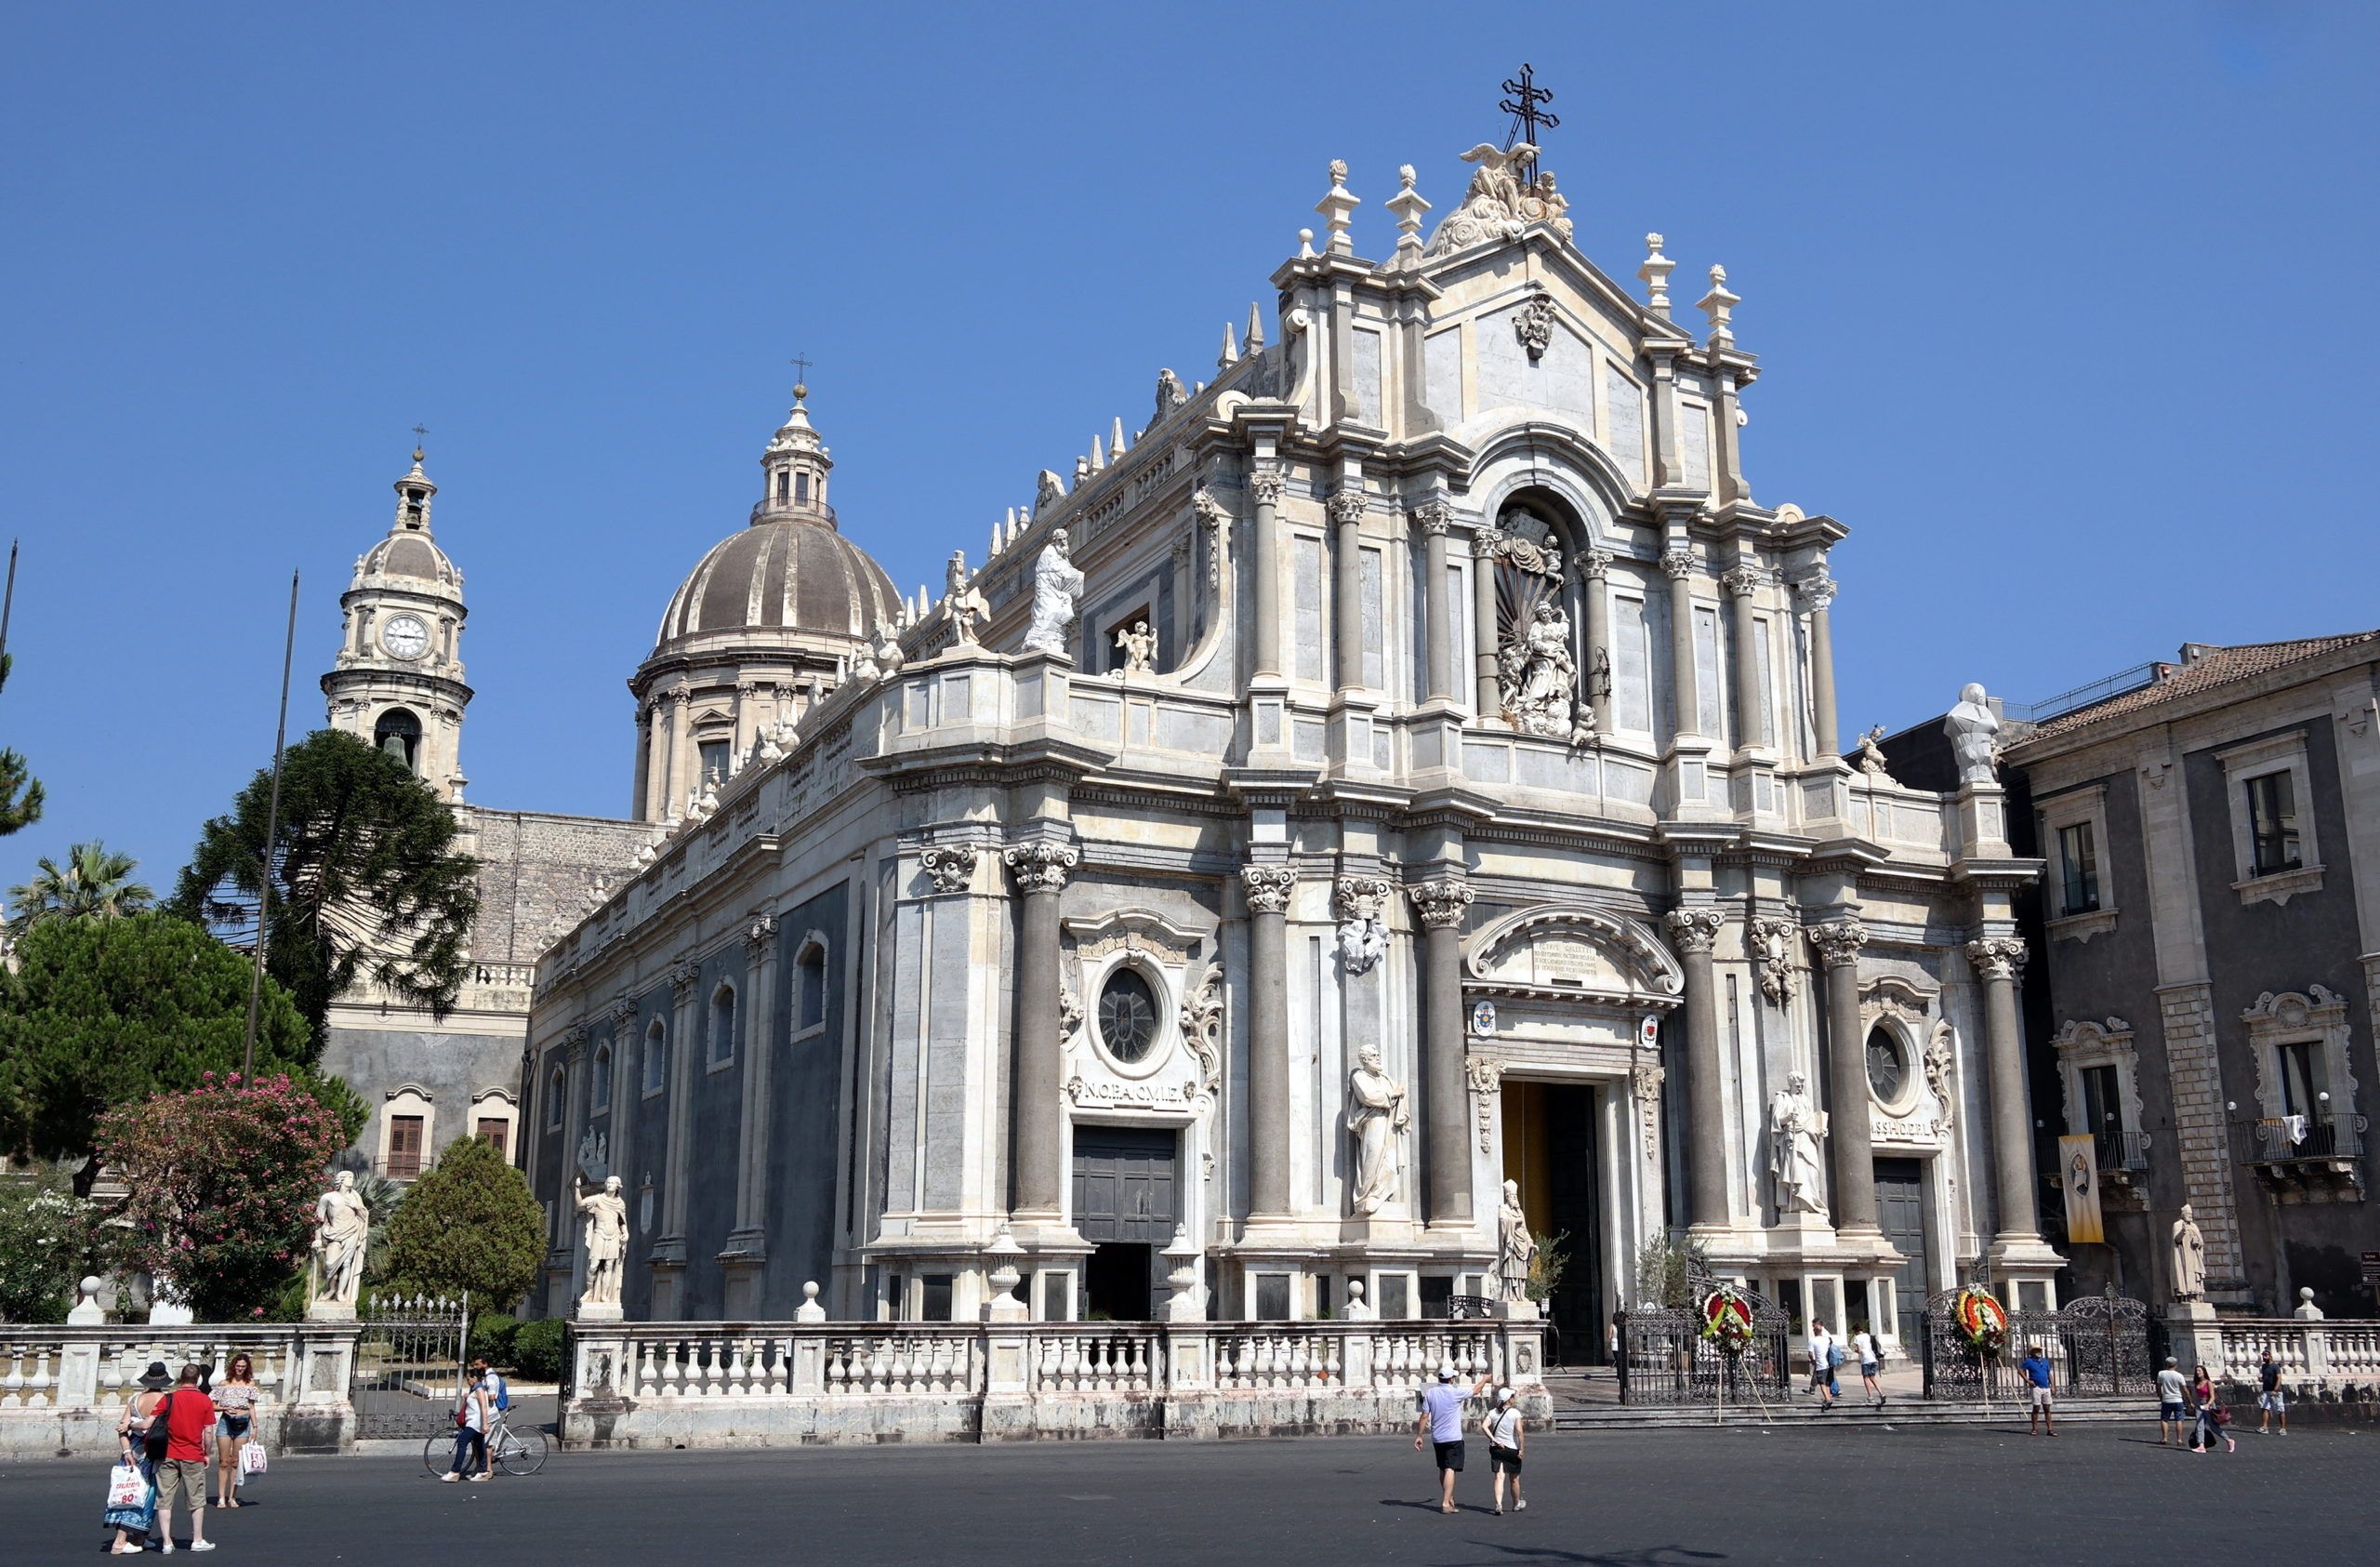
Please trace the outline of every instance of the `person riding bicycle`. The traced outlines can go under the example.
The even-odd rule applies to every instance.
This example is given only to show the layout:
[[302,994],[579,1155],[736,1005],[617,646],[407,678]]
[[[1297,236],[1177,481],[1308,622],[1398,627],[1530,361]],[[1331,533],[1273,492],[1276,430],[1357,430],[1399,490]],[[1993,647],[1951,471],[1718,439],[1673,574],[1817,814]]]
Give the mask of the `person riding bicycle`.
[[483,1380],[492,1408],[498,1414],[509,1413],[510,1406],[508,1380],[483,1356],[474,1358],[470,1363],[470,1369],[474,1374]]

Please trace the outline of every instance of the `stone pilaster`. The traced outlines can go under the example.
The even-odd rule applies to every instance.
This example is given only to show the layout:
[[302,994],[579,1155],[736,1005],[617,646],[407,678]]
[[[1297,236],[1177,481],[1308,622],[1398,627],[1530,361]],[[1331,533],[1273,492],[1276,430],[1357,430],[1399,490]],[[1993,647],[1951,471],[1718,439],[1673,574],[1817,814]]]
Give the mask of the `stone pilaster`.
[[1687,1120],[1687,1182],[1691,1228],[1701,1230],[1726,1230],[1729,1226],[1725,1130],[1725,1090],[1712,955],[1716,934],[1725,921],[1724,910],[1711,906],[1674,910],[1666,918],[1671,939],[1679,953],[1684,973]]
[[1830,605],[1837,589],[1834,580],[1823,571],[1798,583],[1798,590],[1810,616],[1812,719],[1818,755],[1825,759],[1840,755],[1840,747],[1833,656],[1831,644]]
[[1293,866],[1275,864],[1244,866],[1240,872],[1250,924],[1250,1016],[1249,1046],[1250,1218],[1287,1218],[1290,1213],[1289,1083],[1286,915],[1298,876]]
[[1476,717],[1483,721],[1501,711],[1499,661],[1501,638],[1496,589],[1496,552],[1504,537],[1500,530],[1484,524],[1475,529],[1471,539],[1474,597],[1473,632]]
[[1014,1214],[1021,1222],[1054,1226],[1062,1221],[1064,1206],[1061,979],[1059,901],[1068,875],[1080,857],[1074,845],[1048,839],[1012,844],[1002,852],[1021,898],[1015,988],[1017,1008],[1012,1041],[1011,1167]]
[[700,970],[694,963],[684,963],[671,971],[673,1011],[668,1040],[669,1077],[662,1223],[648,1258],[653,1282],[651,1310],[654,1321],[681,1320],[685,1304],[683,1273],[688,1260],[685,1230],[691,1173],[692,1099],[696,1064],[696,1023]]
[[[2191,982],[2159,987],[2157,993],[2175,1114],[2175,1137],[2185,1201],[2192,1205],[2204,1240],[2209,1295],[2237,1303],[2247,1299],[2244,1262],[2229,1153],[2228,1116],[2217,1053],[2211,984]],[[2159,1244],[2163,1244],[2162,1228],[2152,1224]],[[2170,1278],[2160,1281],[2169,1290]]]
[[1829,1146],[1832,1181],[1831,1215],[1838,1236],[1853,1231],[1880,1236],[1877,1218],[1866,1060],[1858,997],[1858,964],[1868,933],[1858,920],[1845,918],[1812,926],[1808,934],[1825,969],[1828,1037]]
[[1285,477],[1276,467],[1261,466],[1250,473],[1246,486],[1254,502],[1253,572],[1254,676],[1260,679],[1278,679],[1284,674],[1280,647],[1283,613],[1280,587],[1278,506],[1285,488]]
[[1691,581],[1697,560],[1692,551],[1681,543],[1671,547],[1660,558],[1660,568],[1667,578],[1672,666],[1673,725],[1677,736],[1701,736],[1704,717],[1699,711],[1699,697],[1694,635]]
[[1358,487],[1332,494],[1327,504],[1334,536],[1335,614],[1335,686],[1342,692],[1364,686],[1364,665],[1360,529],[1368,502]]
[[2026,959],[2025,944],[2015,937],[1990,936],[1969,942],[1966,954],[1983,990],[1986,1043],[1992,1098],[1992,1162],[1999,1211],[1996,1242],[2038,1242],[2039,1227],[2033,1185],[2031,1121],[2025,1076],[2022,1036],[2015,993],[2015,980]]
[[1411,515],[1424,535],[1424,629],[1427,660],[1427,697],[1434,700],[1451,700],[1454,697],[1454,661],[1447,537],[1452,515],[1451,504],[1437,497],[1414,509]]
[[1474,895],[1467,882],[1450,875],[1411,886],[1408,893],[1422,926],[1422,1078],[1425,1106],[1426,1220],[1432,1225],[1467,1226],[1473,1219],[1472,1161],[1467,1139],[1465,1048],[1467,1034],[1461,984],[1461,926]]
[[752,920],[746,934],[746,1030],[741,1045],[742,1097],[735,1225],[721,1258],[727,1271],[726,1315],[731,1320],[748,1320],[759,1315],[761,1271],[766,1260],[767,1203],[772,1096],[771,1073],[776,1051],[775,999],[778,961],[776,918],[762,913]]

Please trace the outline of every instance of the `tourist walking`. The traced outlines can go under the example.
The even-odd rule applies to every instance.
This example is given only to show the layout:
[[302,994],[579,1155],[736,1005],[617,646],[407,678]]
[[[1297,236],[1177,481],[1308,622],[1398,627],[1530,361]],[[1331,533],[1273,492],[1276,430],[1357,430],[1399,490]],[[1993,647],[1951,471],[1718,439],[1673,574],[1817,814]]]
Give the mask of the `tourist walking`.
[[1488,1378],[1480,1377],[1467,1392],[1455,1385],[1459,1373],[1451,1362],[1440,1366],[1437,1382],[1422,1392],[1414,1443],[1417,1452],[1430,1444],[1440,1477],[1439,1511],[1445,1515],[1458,1512],[1454,1498],[1456,1476],[1463,1470],[1465,1451],[1463,1412],[1467,1401],[1481,1394],[1488,1386]]
[[2168,1356],[2157,1375],[2160,1407],[2161,1446],[2183,1444],[2188,1382],[2178,1369],[2175,1358]]
[[1527,1506],[1522,1494],[1522,1471],[1525,1454],[1525,1421],[1519,1407],[1515,1389],[1508,1386],[1497,1390],[1489,1414],[1483,1419],[1481,1428],[1489,1444],[1496,1514],[1503,1516],[1506,1484],[1508,1476],[1514,1512]]
[[440,1478],[445,1482],[463,1481],[469,1457],[476,1455],[480,1471],[468,1475],[472,1483],[489,1480],[491,1471],[486,1436],[489,1424],[489,1405],[483,1377],[475,1372],[456,1408],[456,1428],[453,1463],[449,1472]]
[[2268,1348],[2264,1351],[2259,1370],[2260,1392],[2258,1402],[2261,1414],[2258,1434],[2272,1434],[2275,1416],[2279,1418],[2278,1434],[2285,1437],[2287,1433],[2286,1399],[2281,1385],[2281,1368]]
[[1839,1394],[1837,1374],[1844,1353],[1822,1321],[1814,1320],[1806,1341],[1811,1371],[1809,1389],[1818,1395],[1820,1414],[1831,1411]]
[[249,1438],[259,1391],[256,1382],[252,1359],[246,1352],[239,1352],[229,1361],[223,1379],[214,1384],[209,1394],[217,1415],[216,1448],[216,1504],[218,1508],[236,1508],[241,1505],[236,1494],[241,1473],[241,1451]]
[[1888,1401],[1881,1386],[1882,1353],[1880,1343],[1871,1330],[1864,1326],[1853,1335],[1853,1348],[1858,1358],[1863,1389],[1874,1407],[1883,1407]]
[[165,1433],[163,1457],[154,1461],[156,1507],[155,1525],[164,1553],[175,1550],[171,1521],[177,1498],[186,1498],[191,1519],[191,1550],[202,1552],[216,1548],[204,1538],[204,1516],[208,1488],[206,1437],[216,1419],[210,1397],[199,1388],[206,1368],[190,1362],[182,1367],[173,1387],[159,1402],[152,1419],[151,1449],[156,1450],[155,1430],[161,1426]]
[[155,1472],[148,1442],[156,1409],[172,1381],[163,1361],[152,1362],[139,1383],[140,1389],[130,1401],[119,1424],[120,1465],[137,1470],[145,1485],[141,1505],[116,1505],[113,1496],[102,1521],[116,1532],[110,1547],[111,1554],[139,1554],[145,1551],[155,1513]]
[[2052,1390],[2052,1369],[2040,1343],[2029,1344],[2027,1356],[2020,1363],[2020,1371],[2029,1384],[2029,1435],[2043,1434],[2055,1438]]
[[491,1410],[499,1414],[509,1412],[510,1405],[508,1382],[501,1373],[495,1369],[483,1355],[474,1358],[470,1363],[472,1374],[482,1379]]
[[2220,1428],[2228,1422],[2228,1414],[2215,1400],[2214,1386],[2207,1367],[2202,1363],[2196,1367],[2191,1389],[2196,1410],[2196,1421],[2192,1436],[2191,1452],[2202,1454],[2211,1451],[2215,1441],[2223,1441],[2227,1452],[2236,1451],[2236,1441]]

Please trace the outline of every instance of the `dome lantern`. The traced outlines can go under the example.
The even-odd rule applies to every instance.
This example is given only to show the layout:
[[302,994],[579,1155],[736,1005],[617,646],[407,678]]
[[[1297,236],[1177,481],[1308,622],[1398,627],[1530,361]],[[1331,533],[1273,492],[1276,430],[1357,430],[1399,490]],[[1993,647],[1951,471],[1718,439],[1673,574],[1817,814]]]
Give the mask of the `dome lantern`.
[[751,521],[778,520],[789,515],[808,516],[835,526],[834,513],[827,502],[827,485],[832,461],[806,411],[807,384],[794,386],[794,403],[785,423],[775,432],[763,453],[764,493]]

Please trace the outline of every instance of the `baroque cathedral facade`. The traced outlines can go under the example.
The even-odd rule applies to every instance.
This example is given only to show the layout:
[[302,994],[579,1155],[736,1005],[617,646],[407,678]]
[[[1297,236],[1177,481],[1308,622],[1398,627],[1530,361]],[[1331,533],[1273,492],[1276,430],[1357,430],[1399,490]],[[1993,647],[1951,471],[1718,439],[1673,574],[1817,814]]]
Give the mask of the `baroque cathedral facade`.
[[616,864],[593,907],[535,956],[520,1149],[554,1220],[544,1310],[568,1313],[578,1291],[574,1189],[617,1176],[632,1230],[624,1308],[647,1320],[789,1318],[813,1282],[838,1319],[975,1319],[1008,1261],[1036,1318],[1418,1316],[1509,1290],[1502,1243],[1519,1228],[1563,1238],[1570,1265],[1549,1307],[1572,1344],[1599,1348],[1649,1245],[1682,1235],[1795,1313],[1900,1337],[1929,1293],[1987,1270],[2015,1302],[2047,1305],[2059,1259],[2039,1238],[2013,902],[2039,869],[2012,852],[1979,690],[1953,714],[1964,764],[1955,790],[1908,790],[1842,754],[1831,662],[1833,518],[1755,498],[1739,437],[1759,361],[1737,343],[1724,271],[1681,308],[1658,235],[1629,289],[1580,252],[1556,184],[1526,146],[1476,148],[1462,199],[1432,228],[1411,168],[1384,205],[1398,234],[1385,260],[1359,257],[1344,166],[1333,164],[1319,217],[1203,383],[1163,373],[1146,427],[1114,432],[998,525],[980,565],[954,555],[943,598],[904,600],[827,504],[830,462],[799,389],[747,524],[707,553],[669,602],[654,653],[636,673],[635,818],[597,833]]

